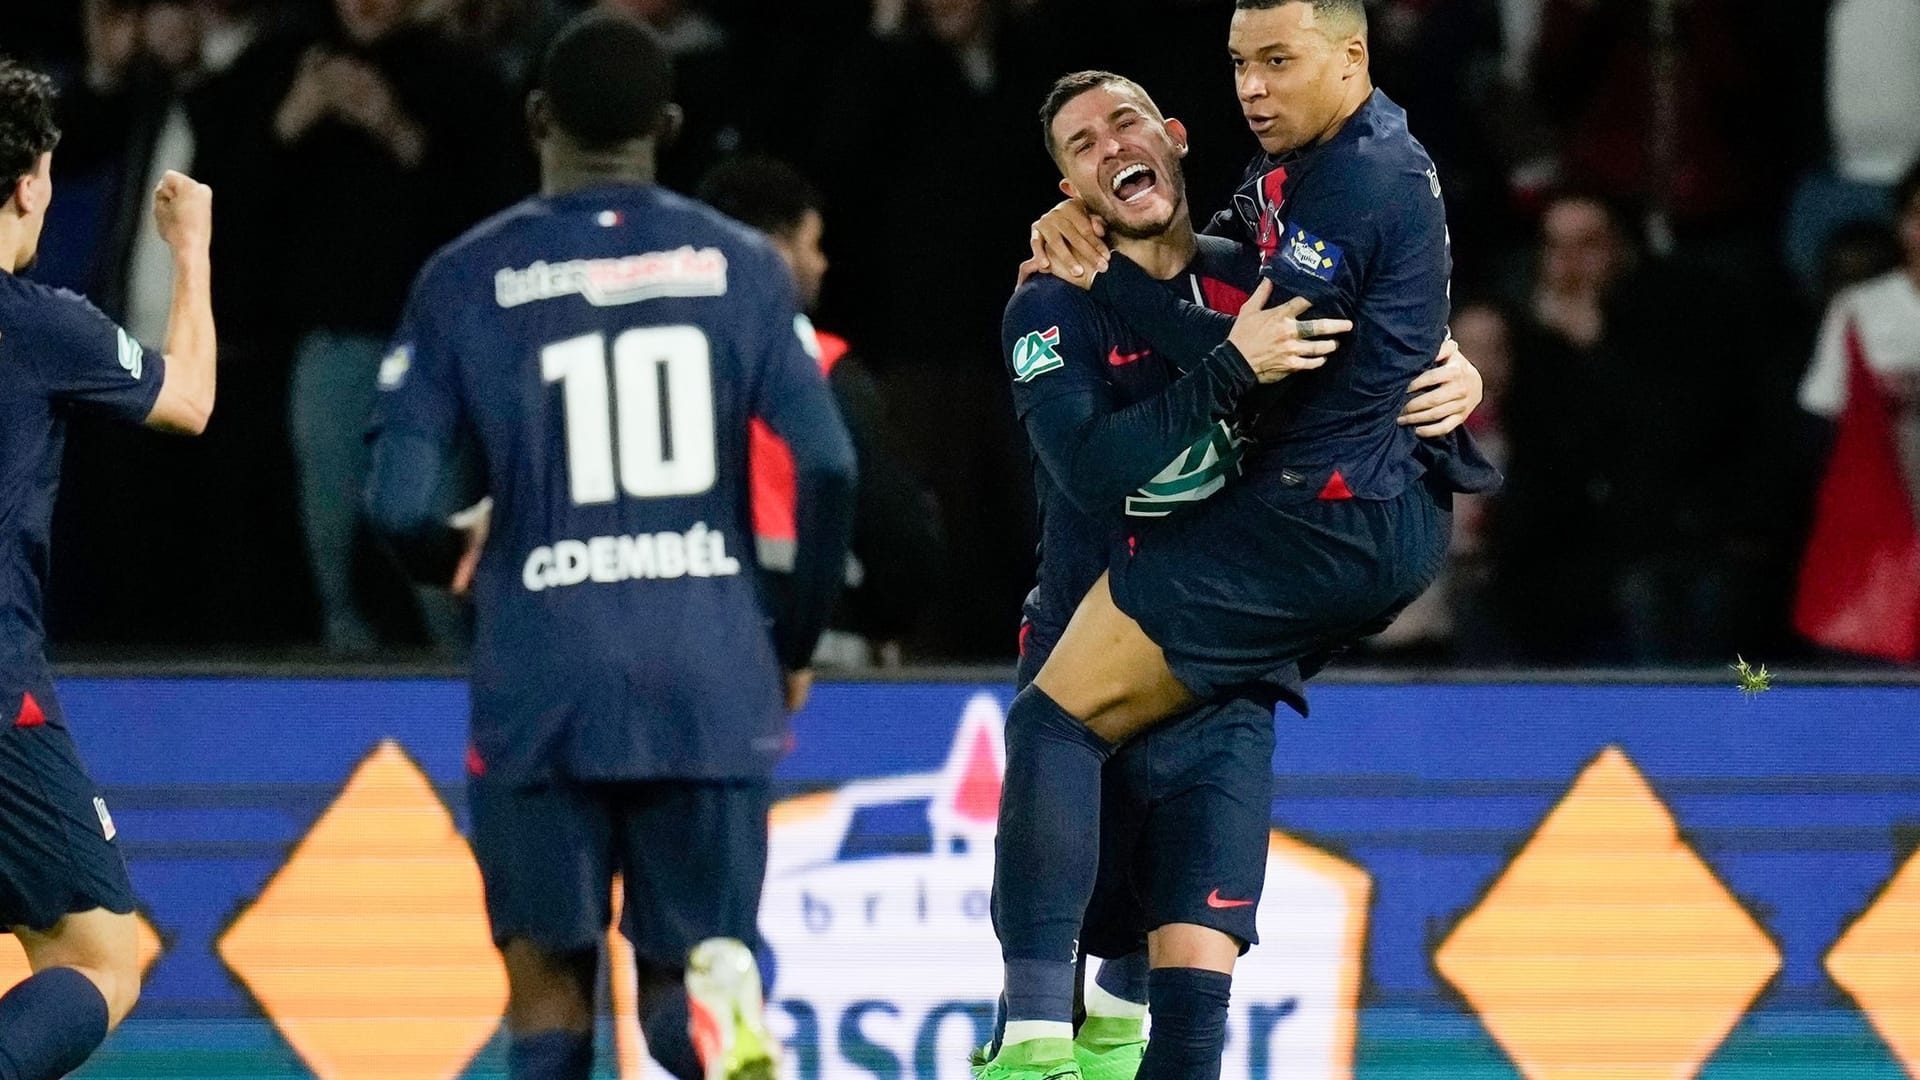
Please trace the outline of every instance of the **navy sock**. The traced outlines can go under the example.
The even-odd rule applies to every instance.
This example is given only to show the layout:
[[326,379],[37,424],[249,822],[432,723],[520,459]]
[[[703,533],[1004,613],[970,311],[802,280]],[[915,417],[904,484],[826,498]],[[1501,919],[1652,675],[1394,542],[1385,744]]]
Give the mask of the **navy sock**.
[[1007,1020],[1071,1022],[1077,939],[1098,868],[1101,769],[1113,748],[1032,684],[1017,694],[1006,717],[1007,767],[1000,805],[994,887],[995,923],[1007,965]]
[[1099,967],[1095,982],[1103,989],[1115,997],[1125,1001],[1144,1004],[1148,1001],[1149,963],[1147,951],[1142,949],[1121,957],[1104,960]]
[[1136,1080],[1218,1080],[1225,1043],[1231,979],[1228,974],[1192,968],[1163,968],[1152,971],[1149,986],[1151,1037]]
[[511,1039],[509,1050],[509,1075],[512,1080],[589,1080],[592,1071],[593,1037],[591,1033],[562,1030],[548,1030],[525,1036],[516,1036]]
[[669,1073],[680,1080],[701,1080],[704,1073],[691,1037],[691,1012],[684,986],[677,978],[671,981],[663,980],[645,987],[640,1004],[640,1021],[650,1055]]
[[108,1003],[92,981],[74,968],[53,967],[34,974],[0,998],[0,1080],[55,1080],[79,1068],[108,1035]]

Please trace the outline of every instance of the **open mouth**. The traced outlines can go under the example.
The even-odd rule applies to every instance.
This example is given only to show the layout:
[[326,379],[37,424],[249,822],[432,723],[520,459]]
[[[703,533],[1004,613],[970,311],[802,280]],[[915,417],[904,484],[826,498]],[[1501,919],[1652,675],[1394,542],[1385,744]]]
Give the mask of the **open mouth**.
[[1245,118],[1251,130],[1256,133],[1263,133],[1273,126],[1276,118],[1271,116],[1264,116],[1248,114]]
[[1109,186],[1114,195],[1123,202],[1132,203],[1144,198],[1157,187],[1157,177],[1154,171],[1145,164],[1136,163],[1122,168],[1113,178]]

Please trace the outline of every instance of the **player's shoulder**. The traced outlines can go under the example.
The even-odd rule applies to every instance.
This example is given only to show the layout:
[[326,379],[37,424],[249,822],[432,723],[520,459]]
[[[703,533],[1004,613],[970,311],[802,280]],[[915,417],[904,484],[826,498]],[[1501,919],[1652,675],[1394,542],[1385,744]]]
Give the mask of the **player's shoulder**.
[[1354,138],[1341,140],[1342,170],[1365,192],[1387,195],[1400,193],[1411,185],[1426,189],[1432,198],[1440,197],[1439,176],[1431,157],[1409,128],[1407,113],[1382,92],[1377,90],[1355,118]]
[[86,327],[112,324],[108,317],[79,293],[29,280],[7,273],[0,273],[0,321],[6,333],[27,340],[43,340]]
[[549,216],[550,209],[539,196],[530,196],[482,220],[434,252],[423,265],[417,276],[418,288],[427,289],[481,266],[488,266],[496,262],[501,249],[515,243],[524,232],[539,227],[539,223]]
[[1002,328],[1009,334],[1023,333],[1035,329],[1035,323],[1070,321],[1081,324],[1091,320],[1098,306],[1087,291],[1049,274],[1035,274],[1015,290],[1006,307]]

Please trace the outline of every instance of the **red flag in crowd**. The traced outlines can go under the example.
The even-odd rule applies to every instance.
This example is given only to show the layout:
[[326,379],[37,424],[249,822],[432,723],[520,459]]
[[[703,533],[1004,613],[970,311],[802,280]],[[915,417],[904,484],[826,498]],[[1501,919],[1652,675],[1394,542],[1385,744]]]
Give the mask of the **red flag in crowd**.
[[1802,566],[1794,615],[1794,627],[1813,642],[1831,649],[1910,663],[1920,656],[1920,536],[1885,398],[1869,369],[1857,326],[1852,326],[1846,336],[1849,372],[1846,403],[1837,425],[1836,440],[1818,496],[1812,533]]

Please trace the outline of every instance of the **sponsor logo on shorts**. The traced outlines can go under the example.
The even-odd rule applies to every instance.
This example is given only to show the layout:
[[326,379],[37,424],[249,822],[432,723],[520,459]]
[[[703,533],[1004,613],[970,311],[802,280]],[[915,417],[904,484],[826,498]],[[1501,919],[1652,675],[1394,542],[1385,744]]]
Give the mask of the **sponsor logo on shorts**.
[[1217,888],[1210,892],[1206,900],[1208,907],[1216,909],[1230,909],[1250,906],[1255,902],[1251,899],[1226,899],[1221,897]]
[[531,302],[577,295],[596,307],[617,306],[666,297],[721,296],[727,292],[727,260],[723,252],[713,247],[696,249],[689,245],[671,251],[651,252],[617,258],[574,260],[556,263],[537,261],[523,269],[503,268],[495,276],[497,306],[510,309]]
[[97,796],[92,799],[93,805],[101,825],[104,838],[108,841],[114,840],[117,834],[117,830],[103,798]]
[[403,382],[410,367],[412,346],[408,344],[401,344],[386,356],[381,363],[378,374],[378,386],[384,390],[392,390],[398,388]]

